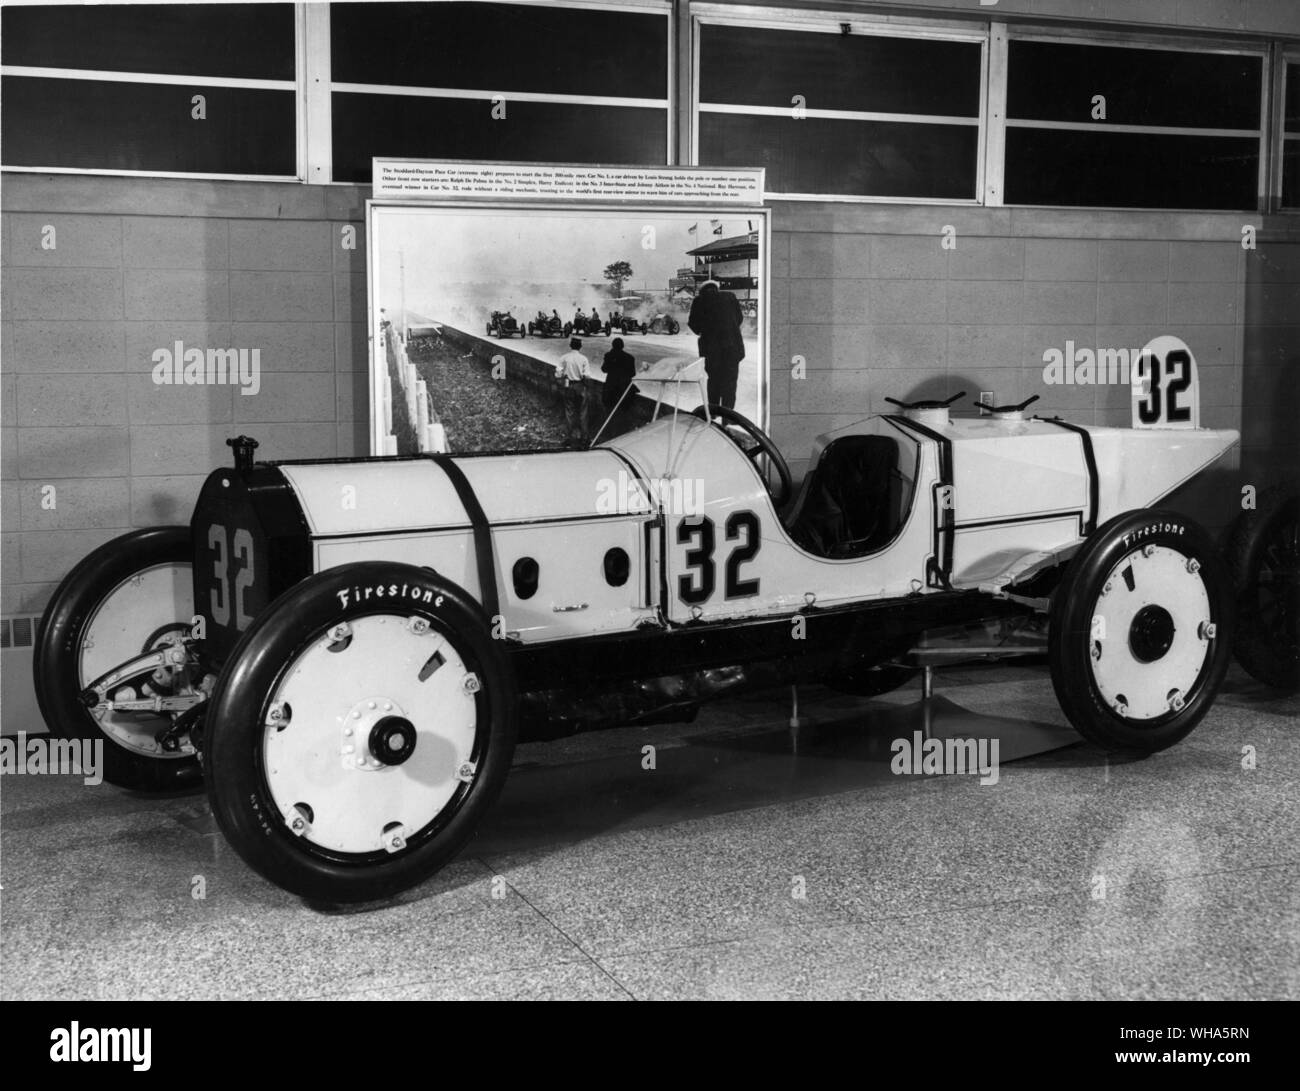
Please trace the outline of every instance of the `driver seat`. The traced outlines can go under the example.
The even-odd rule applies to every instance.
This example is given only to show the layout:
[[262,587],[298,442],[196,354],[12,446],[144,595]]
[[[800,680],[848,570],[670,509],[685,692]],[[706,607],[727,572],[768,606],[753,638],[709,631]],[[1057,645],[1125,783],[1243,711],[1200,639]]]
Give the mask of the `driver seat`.
[[896,529],[894,514],[899,508],[891,493],[898,471],[898,447],[892,439],[880,435],[842,436],[827,446],[806,481],[787,532],[804,550],[831,560],[863,556],[888,544]]

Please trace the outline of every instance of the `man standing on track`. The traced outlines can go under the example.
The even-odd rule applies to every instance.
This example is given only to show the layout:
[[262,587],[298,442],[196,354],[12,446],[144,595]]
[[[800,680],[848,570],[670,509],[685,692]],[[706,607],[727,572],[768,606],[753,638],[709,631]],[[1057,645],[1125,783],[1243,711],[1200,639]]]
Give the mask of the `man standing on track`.
[[687,326],[698,335],[698,351],[705,360],[708,402],[734,410],[739,364],[745,354],[741,330],[743,314],[734,293],[721,291],[717,282],[710,280],[703,284],[690,309]]
[[575,337],[570,339],[570,351],[561,356],[556,365],[555,378],[560,390],[564,408],[566,431],[565,446],[582,448],[587,446],[587,387],[586,380],[589,374],[589,365],[581,350],[583,341]]

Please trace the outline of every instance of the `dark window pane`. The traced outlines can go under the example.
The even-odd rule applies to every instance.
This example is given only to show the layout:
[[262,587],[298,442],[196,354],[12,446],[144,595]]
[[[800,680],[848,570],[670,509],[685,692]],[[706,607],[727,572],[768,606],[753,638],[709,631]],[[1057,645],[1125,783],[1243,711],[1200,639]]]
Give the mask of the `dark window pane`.
[[[284,91],[120,83],[7,76],[3,78],[3,159],[7,166],[280,175],[296,174],[295,93]],[[206,96],[206,120],[193,120],[191,100],[196,92]]]
[[667,17],[642,11],[618,11],[479,3],[335,3],[331,5],[332,75],[334,82],[650,98],[667,98]]
[[1106,100],[1106,121],[1114,124],[1257,130],[1260,126],[1262,59],[1257,57],[1013,40],[1010,44],[1008,75],[1008,117],[1016,119],[1091,122],[1092,97],[1101,94]]
[[791,108],[793,95],[803,95],[807,108],[978,117],[981,97],[981,50],[980,43],[759,29],[705,24],[701,31],[700,94],[701,102]]
[[1288,64],[1286,69],[1285,126],[1286,131],[1300,133],[1300,64]]
[[1254,209],[1257,203],[1259,145],[1256,139],[1068,131],[1010,127],[1006,135],[1005,200],[1011,204],[1188,209]]
[[1300,208],[1300,140],[1286,140],[1283,146],[1283,173],[1282,204],[1288,208]]
[[257,4],[180,4],[24,7],[4,7],[0,40],[5,65],[290,80],[295,79],[295,17],[292,3]]
[[667,118],[665,109],[522,102],[508,103],[506,119],[492,120],[490,101],[342,93],[332,95],[334,180],[370,183],[373,156],[452,159],[661,165],[666,162]]
[[765,167],[768,192],[841,194],[912,198],[971,199],[975,197],[978,126],[781,118],[701,113],[699,150],[701,165]]

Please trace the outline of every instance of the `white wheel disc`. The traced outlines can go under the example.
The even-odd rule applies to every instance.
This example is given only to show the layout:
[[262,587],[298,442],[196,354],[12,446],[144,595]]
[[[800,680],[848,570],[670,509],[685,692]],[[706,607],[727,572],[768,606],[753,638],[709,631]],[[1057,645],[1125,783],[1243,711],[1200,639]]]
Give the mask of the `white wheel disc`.
[[1152,720],[1181,709],[1203,671],[1209,650],[1211,614],[1209,597],[1197,563],[1170,547],[1149,545],[1126,554],[1110,571],[1095,605],[1089,642],[1090,662],[1094,681],[1105,702],[1118,714],[1129,720]]
[[[320,638],[303,650],[291,664],[271,696],[263,737],[263,770],[276,807],[293,832],[326,850],[357,854],[400,850],[406,839],[434,821],[473,772],[470,763],[478,730],[477,679],[445,636],[399,616],[379,615],[352,619],[344,639]],[[398,762],[384,742],[376,742],[386,723],[396,722],[413,748]]]
[[[103,598],[85,624],[78,656],[78,678],[83,687],[126,661],[155,646],[170,642],[189,628],[194,613],[191,563],[170,562],[143,569],[120,583]],[[169,719],[146,713],[108,712],[96,720],[105,734],[131,752],[159,759],[183,758],[193,754],[192,746],[166,752],[154,737]]]

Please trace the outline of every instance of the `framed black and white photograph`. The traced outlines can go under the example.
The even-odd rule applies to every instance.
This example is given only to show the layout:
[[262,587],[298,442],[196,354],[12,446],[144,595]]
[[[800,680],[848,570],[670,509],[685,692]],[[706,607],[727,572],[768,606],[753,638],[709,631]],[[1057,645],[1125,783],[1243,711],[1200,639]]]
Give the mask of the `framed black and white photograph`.
[[[579,351],[589,363],[589,382],[604,387],[606,354],[620,350],[631,356],[641,382],[631,396],[690,411],[703,404],[718,367],[735,369],[733,408],[763,426],[768,420],[768,212],[761,208],[646,208],[545,205],[459,205],[371,202],[367,212],[372,343],[372,451],[376,454],[442,449],[457,452],[544,448],[564,443],[564,410],[548,382],[565,352]],[[698,334],[689,327],[694,303],[713,291],[733,298],[741,358],[719,362],[711,377]],[[603,398],[591,398],[588,439],[601,433]]]

